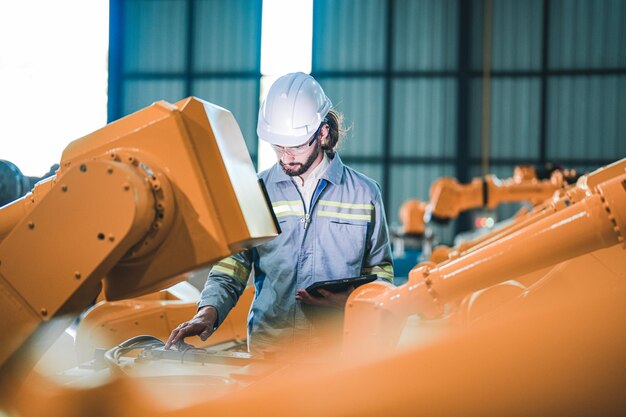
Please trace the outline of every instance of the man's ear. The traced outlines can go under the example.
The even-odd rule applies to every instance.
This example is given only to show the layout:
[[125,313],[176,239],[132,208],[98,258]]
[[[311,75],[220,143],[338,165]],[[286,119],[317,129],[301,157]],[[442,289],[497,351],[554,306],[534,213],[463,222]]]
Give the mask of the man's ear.
[[324,124],[321,128],[320,131],[319,136],[320,134],[320,140],[321,144],[326,145],[328,144],[329,134],[329,128],[328,124]]

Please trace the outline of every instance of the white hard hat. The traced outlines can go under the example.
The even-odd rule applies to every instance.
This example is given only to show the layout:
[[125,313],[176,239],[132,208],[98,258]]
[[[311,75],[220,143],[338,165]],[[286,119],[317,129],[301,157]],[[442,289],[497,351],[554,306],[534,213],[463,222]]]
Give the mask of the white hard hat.
[[332,106],[331,100],[327,97],[319,83],[311,76],[300,72],[283,75],[271,87],[265,100],[259,110],[257,129],[257,134],[259,138],[271,144],[288,147],[301,145],[315,133]]

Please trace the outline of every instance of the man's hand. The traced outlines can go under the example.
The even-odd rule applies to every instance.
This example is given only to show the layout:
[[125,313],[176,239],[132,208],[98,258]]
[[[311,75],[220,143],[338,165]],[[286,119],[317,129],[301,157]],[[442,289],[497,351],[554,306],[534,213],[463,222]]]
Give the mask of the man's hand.
[[217,320],[217,310],[212,306],[207,306],[200,309],[192,319],[177,326],[171,333],[165,345],[165,349],[169,349],[172,345],[184,340],[184,338],[198,335],[203,342],[213,333],[215,324]]
[[334,293],[323,289],[317,290],[323,297],[314,297],[308,293],[305,289],[298,289],[296,295],[296,300],[300,301],[304,303],[318,306],[329,307],[340,309],[344,309],[347,300],[350,294],[354,289],[354,287],[350,287],[344,292]]

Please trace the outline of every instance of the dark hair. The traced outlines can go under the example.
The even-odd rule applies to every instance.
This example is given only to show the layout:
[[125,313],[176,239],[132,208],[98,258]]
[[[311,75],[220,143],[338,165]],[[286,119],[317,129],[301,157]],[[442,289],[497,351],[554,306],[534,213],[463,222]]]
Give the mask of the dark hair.
[[325,140],[322,143],[322,149],[331,157],[333,157],[339,146],[340,142],[342,142],[348,130],[343,127],[343,115],[335,110],[331,110],[327,113],[326,118],[327,124],[329,128],[329,133]]

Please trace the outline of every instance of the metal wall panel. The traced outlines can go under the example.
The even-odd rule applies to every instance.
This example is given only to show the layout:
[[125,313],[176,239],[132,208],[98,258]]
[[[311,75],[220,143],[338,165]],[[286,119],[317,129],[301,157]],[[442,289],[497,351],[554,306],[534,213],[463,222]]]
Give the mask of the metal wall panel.
[[615,160],[626,157],[626,75],[621,76],[553,77],[549,78],[548,91],[548,153],[549,159],[571,158],[579,160],[592,159],[602,159]]
[[[386,207],[388,222],[392,225],[399,225],[400,223],[398,212],[401,205],[406,201],[410,199],[418,199],[425,202],[429,201],[429,193],[431,184],[437,179],[444,176],[454,176],[454,167],[451,165],[443,165],[396,165],[391,167],[391,175],[390,204]],[[445,226],[435,226],[433,230],[439,242],[450,244],[453,239],[454,225],[451,223]]]
[[317,77],[328,97],[332,100],[334,108],[343,114],[345,126],[350,128],[347,134],[346,139],[340,146],[340,155],[353,156],[381,156],[383,149],[383,102],[381,98],[383,94],[383,79],[369,78],[350,79]]
[[256,132],[256,127],[258,112],[258,83],[254,80],[199,80],[194,83],[193,88],[195,95],[231,111],[240,127],[249,151],[253,156],[256,155],[258,144]]
[[[535,160],[539,158],[540,131],[540,78],[491,78],[490,144],[490,158],[526,158],[530,160]],[[480,158],[482,149],[482,78],[471,81],[470,129],[471,155],[476,158]]]
[[112,121],[162,99],[175,102],[192,95],[220,105],[233,112],[239,124],[254,162],[257,156],[256,121],[259,104],[260,78],[260,60],[262,0],[111,0],[110,15],[109,91],[108,120]]
[[124,3],[125,9],[123,69],[128,72],[178,72],[183,70],[185,65],[186,0],[126,0]]
[[393,46],[393,70],[398,71],[431,70],[452,70],[456,69],[458,58],[458,0],[399,0],[394,3]]
[[200,0],[196,2],[195,25],[194,60],[194,71],[204,72],[209,71],[257,71],[260,59],[261,6],[261,1],[239,0]]
[[315,72],[326,71],[361,71],[384,70],[386,51],[385,43],[385,29],[386,9],[385,0],[315,0],[313,27],[314,34],[313,65]]
[[123,104],[123,111],[126,115],[139,110],[159,100],[165,100],[171,103],[176,102],[183,98],[184,82],[177,80],[130,80],[125,83],[123,94],[124,99]]
[[457,102],[457,84],[455,79],[449,78],[438,78],[406,79],[402,78],[393,81],[392,104],[393,111],[391,116],[392,130],[392,157],[408,157],[412,156],[425,157],[454,157],[456,148],[456,121]]
[[624,28],[626,24],[626,2],[622,0],[550,0],[549,63],[549,68],[607,68],[626,67],[626,32]]
[[[492,32],[491,39],[492,45],[491,70],[537,70],[541,68],[542,25],[543,13],[543,0],[492,0]],[[484,1],[476,0],[472,2],[472,45],[471,60],[473,69],[483,69],[484,9]]]

